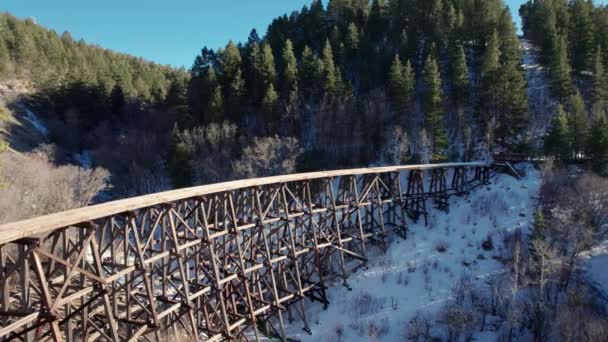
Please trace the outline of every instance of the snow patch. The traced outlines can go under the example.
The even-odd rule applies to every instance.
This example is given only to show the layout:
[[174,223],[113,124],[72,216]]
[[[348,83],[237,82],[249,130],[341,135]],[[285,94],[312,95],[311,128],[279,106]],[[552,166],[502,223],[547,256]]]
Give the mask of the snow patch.
[[48,138],[49,133],[48,129],[40,118],[35,115],[32,111],[25,107],[22,107],[23,110],[25,114],[23,117],[40,133],[44,136]]
[[[368,267],[348,277],[348,283],[352,290],[334,283],[327,292],[330,304],[325,311],[319,303],[307,304],[307,316],[310,321],[312,336],[302,331],[303,323],[297,320],[287,325],[288,336],[303,341],[368,341],[372,333],[378,341],[405,341],[404,331],[411,319],[419,313],[433,315],[449,299],[456,284],[465,275],[475,282],[482,282],[486,279],[506,271],[504,265],[493,257],[500,255],[504,236],[518,228],[526,235],[533,222],[533,210],[540,185],[540,173],[531,166],[527,166],[525,171],[526,177],[521,181],[505,175],[499,175],[490,186],[476,189],[467,197],[450,199],[449,213],[432,210],[427,228],[423,222],[410,223],[408,240],[395,236],[386,253],[371,256]],[[495,336],[487,334],[476,337],[481,340],[493,340]],[[483,243],[490,238],[492,243]]]

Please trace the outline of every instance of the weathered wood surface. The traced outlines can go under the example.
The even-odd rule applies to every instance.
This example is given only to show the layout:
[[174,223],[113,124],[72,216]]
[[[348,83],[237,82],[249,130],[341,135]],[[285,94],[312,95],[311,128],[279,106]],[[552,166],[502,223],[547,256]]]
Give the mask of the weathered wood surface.
[[431,207],[448,211],[450,196],[461,196],[490,182],[491,166],[483,163],[452,163],[359,169],[308,173],[235,181],[161,193],[102,204],[0,226],[0,340],[108,341],[161,340],[176,327],[196,339],[210,340],[258,340],[264,335],[285,340],[284,318],[299,318],[305,330],[310,328],[304,305],[305,300],[329,304],[325,288],[338,278],[346,284],[349,274],[367,262],[367,248],[372,244],[385,249],[394,234],[407,239],[408,220],[426,219]]

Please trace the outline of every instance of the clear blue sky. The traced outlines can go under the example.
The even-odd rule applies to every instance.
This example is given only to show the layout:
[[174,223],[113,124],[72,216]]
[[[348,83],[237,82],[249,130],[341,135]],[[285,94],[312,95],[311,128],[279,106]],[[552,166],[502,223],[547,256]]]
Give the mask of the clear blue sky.
[[[33,17],[41,25],[54,29],[59,33],[67,30],[76,38],[114,50],[142,57],[160,63],[189,68],[195,56],[204,45],[215,48],[225,45],[228,40],[242,41],[246,40],[251,29],[255,27],[261,35],[265,34],[267,26],[275,17],[301,8],[312,0],[118,0],[0,0],[0,11],[7,11],[21,18]],[[514,14],[514,18],[519,19],[517,12],[520,5],[526,0],[506,0]]]

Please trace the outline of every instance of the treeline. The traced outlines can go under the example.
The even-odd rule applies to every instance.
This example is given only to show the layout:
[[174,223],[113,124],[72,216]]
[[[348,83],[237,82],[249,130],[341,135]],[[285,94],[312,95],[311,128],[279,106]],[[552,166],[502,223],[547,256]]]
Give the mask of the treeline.
[[605,71],[608,66],[608,6],[594,6],[593,0],[530,0],[520,8],[525,36],[540,49],[541,62],[548,67],[552,92],[559,103],[548,135],[545,141],[545,152],[549,155],[564,161],[588,159],[597,172],[608,174],[608,125],[606,118],[608,99],[608,75]]
[[85,84],[89,86],[99,87],[102,92],[108,95],[114,90],[120,90],[126,98],[138,99],[148,101],[158,101],[164,99],[171,81],[180,73],[171,67],[158,65],[129,55],[117,53],[97,46],[74,40],[67,31],[60,35],[54,31],[46,29],[38,25],[31,19],[21,20],[7,13],[0,13],[0,78],[26,78],[34,82],[38,89],[52,89],[71,84]]
[[331,0],[326,6],[318,0],[300,10],[274,19],[263,39],[253,30],[247,42],[240,44],[232,42],[217,51],[205,47],[195,59],[188,84],[184,85],[178,122],[180,130],[229,121],[237,125],[240,137],[279,135],[297,138],[305,151],[300,159],[302,168],[337,167],[368,164],[374,162],[397,163],[412,160],[472,159],[479,142],[485,142],[486,151],[497,143],[512,149],[522,148],[527,112],[526,83],[521,65],[522,56],[511,13],[501,0],[389,0]]

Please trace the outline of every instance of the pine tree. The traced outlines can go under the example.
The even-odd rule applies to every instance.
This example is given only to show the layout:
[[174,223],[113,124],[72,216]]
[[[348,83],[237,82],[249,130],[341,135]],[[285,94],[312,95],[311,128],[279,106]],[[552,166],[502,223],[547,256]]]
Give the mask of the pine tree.
[[534,246],[538,244],[538,242],[545,240],[546,222],[541,208],[538,208],[535,213],[532,231],[529,238],[529,244],[528,249],[532,260],[537,261],[539,257],[537,250]]
[[268,87],[275,84],[276,80],[276,72],[273,51],[269,44],[264,44],[262,48],[262,55],[261,64],[257,66],[259,70],[260,75],[263,86]]
[[188,104],[192,118],[192,124],[207,124],[206,120],[208,117],[207,112],[209,108],[209,104],[212,98],[215,94],[214,93],[218,87],[218,83],[215,70],[209,67],[202,75],[193,75],[188,86]]
[[604,68],[601,49],[599,46],[597,50],[594,63],[593,76],[593,101],[594,105],[602,105],[607,98],[606,76],[604,72]]
[[340,87],[339,82],[340,82],[337,70],[334,61],[333,53],[331,45],[327,39],[322,54],[323,76],[323,88],[326,94],[330,95],[334,95]]
[[522,58],[521,43],[517,35],[515,26],[514,25],[510,10],[508,8],[504,8],[497,24],[497,33],[500,44],[500,61],[502,65],[515,64],[521,64]]
[[411,63],[408,59],[403,70],[403,78],[405,86],[404,88],[405,92],[405,96],[404,97],[408,106],[412,105],[414,100],[415,94],[415,85],[416,81],[414,71]]
[[398,104],[402,103],[401,102],[402,95],[405,91],[405,83],[403,77],[403,66],[397,54],[394,59],[389,72],[389,94],[395,106],[402,110],[403,106]]
[[167,93],[164,104],[168,111],[175,113],[178,128],[185,129],[191,127],[194,122],[188,106],[187,91],[187,81],[185,77],[183,78],[176,78],[172,80],[167,91]]
[[505,145],[515,147],[523,141],[518,138],[522,138],[522,133],[527,126],[528,118],[528,109],[527,86],[523,70],[518,64],[513,63],[509,63],[502,66],[499,73],[498,84],[498,105],[497,109],[499,125],[497,131],[497,138],[505,143]]
[[569,138],[574,156],[575,159],[579,159],[584,151],[585,144],[587,140],[588,128],[588,119],[584,101],[578,89],[575,94],[570,97],[570,108],[571,106],[569,121]]
[[457,38],[457,34],[458,18],[456,10],[452,3],[447,3],[447,6],[443,12],[442,25],[442,36],[449,42],[455,41]]
[[282,79],[283,83],[282,92],[284,98],[288,98],[292,93],[297,93],[298,86],[297,71],[297,61],[293,49],[293,44],[288,38],[285,42],[282,52],[282,56],[283,70]]
[[425,123],[425,129],[431,136],[431,146],[434,160],[444,160],[447,146],[447,134],[443,114],[443,97],[441,79],[438,66],[435,60],[431,56],[427,56],[423,70],[424,90],[424,95],[423,108],[426,114]]
[[554,157],[561,160],[566,161],[572,157],[572,153],[570,145],[569,136],[568,119],[567,114],[564,110],[563,106],[560,103],[552,120],[549,132],[545,139],[544,148],[546,155]]
[[191,75],[194,79],[194,77],[199,77],[206,74],[209,68],[213,67],[213,66],[217,61],[218,57],[212,49],[208,49],[206,46],[202,49],[200,54],[196,56],[195,61],[191,69]]
[[589,133],[586,144],[586,156],[591,162],[593,170],[603,175],[608,175],[608,121],[607,121],[604,113],[600,113],[593,121],[589,130]]
[[554,52],[550,62],[550,67],[551,83],[553,91],[560,99],[565,100],[572,94],[572,86],[570,65],[568,59],[567,43],[565,35],[559,35],[556,39]]
[[389,95],[393,104],[393,105],[398,112],[403,113],[411,104],[414,94],[414,72],[411,64],[408,60],[404,67],[398,55],[395,55],[389,74]]
[[171,135],[171,139],[166,160],[166,168],[172,184],[175,189],[188,187],[192,185],[192,170],[190,164],[190,156],[186,145],[180,141],[178,128],[174,127]]
[[409,61],[403,66],[397,54],[395,57],[391,66],[389,74],[389,94],[393,105],[397,112],[403,114],[411,104],[414,93],[414,77],[412,67]]
[[494,31],[488,42],[482,57],[481,72],[481,83],[480,92],[482,111],[481,117],[484,128],[488,130],[493,122],[497,120],[497,112],[499,91],[498,87],[499,67],[500,54],[498,36],[496,31]]
[[235,76],[238,72],[241,66],[242,60],[239,50],[233,41],[229,41],[224,50],[220,50],[218,53],[218,64],[219,77],[220,81],[224,84],[229,84],[231,80],[235,78]]
[[250,32],[249,36],[248,37],[247,44],[248,46],[252,46],[255,44],[259,44],[261,41],[260,37],[256,29],[254,27]]
[[220,103],[224,104],[227,113],[231,114],[231,119],[238,121],[241,113],[240,105],[242,97],[245,95],[245,82],[243,78],[241,67],[242,59],[239,50],[231,40],[223,51],[218,52],[218,80],[222,88],[222,97],[217,96],[217,89],[214,90],[212,102],[210,107],[214,108],[214,113],[216,113]]
[[469,72],[467,64],[465,52],[463,46],[459,44],[458,46],[453,49],[452,56],[452,77],[453,99],[455,104],[462,106],[468,102],[469,86]]
[[595,51],[594,36],[595,32],[592,15],[593,9],[593,3],[585,0],[572,0],[571,7],[571,15],[569,35],[570,48],[572,55],[572,65],[574,69],[579,71],[590,70],[593,65],[594,49]]
[[323,63],[316,57],[308,46],[305,46],[302,53],[300,66],[298,71],[299,77],[299,82],[307,95],[311,95],[315,94],[319,84],[322,84],[323,80]]
[[212,93],[205,116],[205,123],[220,122],[224,121],[224,103],[221,88],[218,84]]
[[271,83],[268,88],[262,101],[262,108],[267,117],[269,121],[275,120],[276,110],[278,99],[278,95],[273,85]]
[[535,213],[533,226],[532,231],[530,238],[530,240],[544,240],[545,238],[545,232],[546,228],[544,216],[542,211],[539,207],[539,209],[537,209]]
[[370,14],[368,21],[367,27],[367,31],[371,40],[374,41],[378,41],[382,35],[385,28],[384,23],[384,17],[382,11],[382,7],[379,0],[373,0],[371,5]]
[[359,36],[359,31],[356,25],[356,24],[351,22],[348,27],[346,36],[345,41],[346,47],[350,55],[354,54],[354,52],[358,50],[360,41]]

